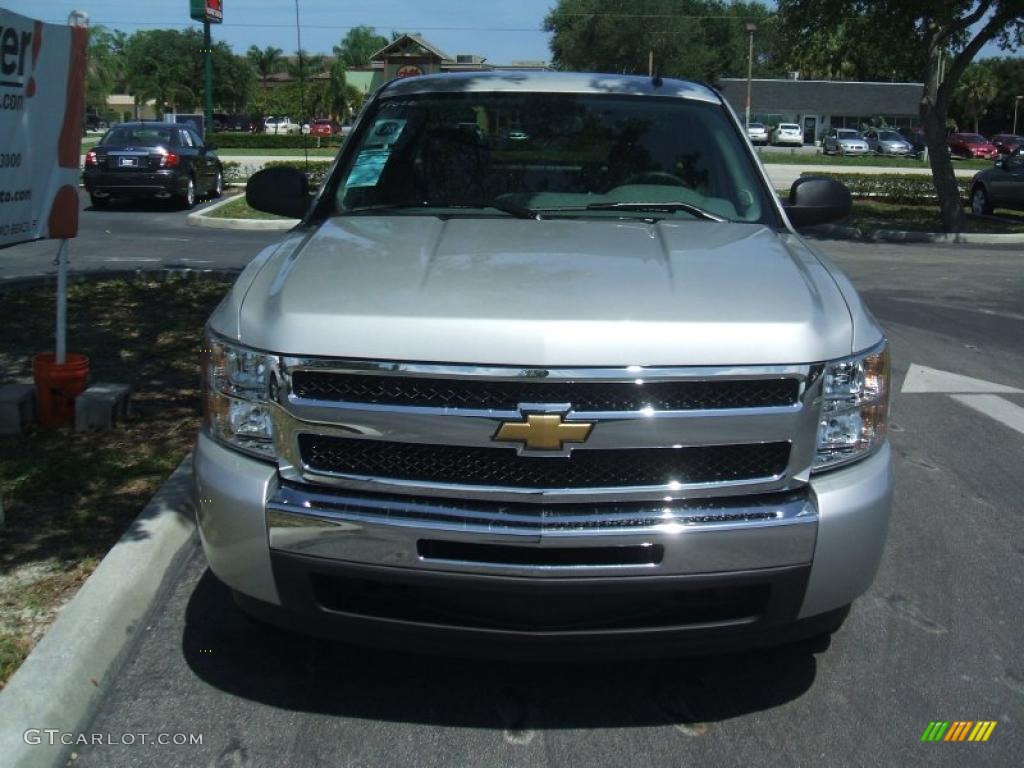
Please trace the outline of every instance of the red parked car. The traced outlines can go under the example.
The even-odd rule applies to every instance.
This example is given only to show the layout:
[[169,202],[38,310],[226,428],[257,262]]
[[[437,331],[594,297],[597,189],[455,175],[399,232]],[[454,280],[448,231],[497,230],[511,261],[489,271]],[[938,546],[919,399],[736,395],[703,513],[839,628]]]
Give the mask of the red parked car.
[[994,135],[991,139],[991,142],[1001,154],[1014,154],[1024,146],[1024,136],[1007,133]]
[[339,128],[331,119],[322,118],[313,120],[310,126],[310,135],[324,137],[330,137],[334,135],[338,132]]
[[999,154],[999,150],[990,142],[978,133],[952,133],[947,138],[947,144],[952,155],[968,159],[974,158],[995,159]]

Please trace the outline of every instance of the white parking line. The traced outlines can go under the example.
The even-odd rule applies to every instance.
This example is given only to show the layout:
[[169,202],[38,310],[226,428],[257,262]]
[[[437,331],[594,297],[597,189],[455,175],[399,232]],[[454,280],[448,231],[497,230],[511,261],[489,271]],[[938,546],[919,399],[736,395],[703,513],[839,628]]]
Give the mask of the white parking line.
[[1024,394],[1024,390],[1013,387],[915,364],[910,364],[901,389],[901,393],[937,393],[949,395],[952,399],[1017,431],[1024,434],[1024,409],[1000,396],[995,393],[1016,394]]
[[969,394],[965,395],[950,395],[953,399],[1019,432],[1024,434],[1024,408],[996,395],[986,394]]
[[901,393],[990,393],[1022,394],[1024,390],[1008,386],[911,363],[901,389]]

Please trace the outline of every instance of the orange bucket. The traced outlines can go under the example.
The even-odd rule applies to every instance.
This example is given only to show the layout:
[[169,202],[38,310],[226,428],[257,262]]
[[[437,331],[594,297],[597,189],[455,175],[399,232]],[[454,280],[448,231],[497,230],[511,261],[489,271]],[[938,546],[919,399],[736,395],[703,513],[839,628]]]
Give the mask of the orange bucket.
[[37,411],[37,419],[42,426],[55,427],[71,425],[74,420],[74,399],[86,389],[89,370],[89,359],[81,354],[67,353],[65,364],[57,364],[55,353],[39,353],[32,358],[33,374],[36,387]]

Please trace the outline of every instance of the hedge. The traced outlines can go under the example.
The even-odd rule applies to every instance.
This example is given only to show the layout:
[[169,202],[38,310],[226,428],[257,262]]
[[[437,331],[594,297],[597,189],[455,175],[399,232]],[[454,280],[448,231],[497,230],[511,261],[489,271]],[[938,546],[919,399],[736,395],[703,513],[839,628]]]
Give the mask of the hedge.
[[[235,148],[258,149],[291,149],[314,148],[318,146],[317,137],[313,136],[297,134],[279,134],[228,132],[220,132],[211,135],[210,140],[219,149]],[[319,147],[338,147],[342,141],[339,137],[321,137]]]
[[311,188],[318,188],[323,181],[333,161],[311,161],[307,164],[302,161],[289,161],[271,161],[264,164],[262,168],[283,167],[293,168],[308,173]]
[[235,184],[244,181],[245,177],[241,169],[241,163],[234,161],[221,160],[223,172],[223,179],[225,184]]
[[[928,175],[899,174],[822,173],[820,172],[803,172],[800,177],[823,177],[833,179],[844,184],[854,197],[872,197],[895,203],[916,203],[925,200],[932,200],[936,197],[932,177]],[[970,179],[956,178],[962,199],[968,198]]]

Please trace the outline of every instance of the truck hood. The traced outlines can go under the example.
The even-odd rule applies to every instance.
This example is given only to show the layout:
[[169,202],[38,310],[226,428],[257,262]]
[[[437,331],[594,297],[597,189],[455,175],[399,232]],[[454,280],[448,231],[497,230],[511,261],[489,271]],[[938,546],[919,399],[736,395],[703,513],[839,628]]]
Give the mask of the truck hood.
[[853,331],[850,310],[830,273],[799,238],[758,225],[692,221],[659,223],[601,219],[533,220],[459,217],[446,220],[422,216],[351,216],[328,219],[300,243],[295,234],[260,266],[237,308],[237,336],[247,346],[294,355],[547,367],[572,366],[798,364],[849,355]]

